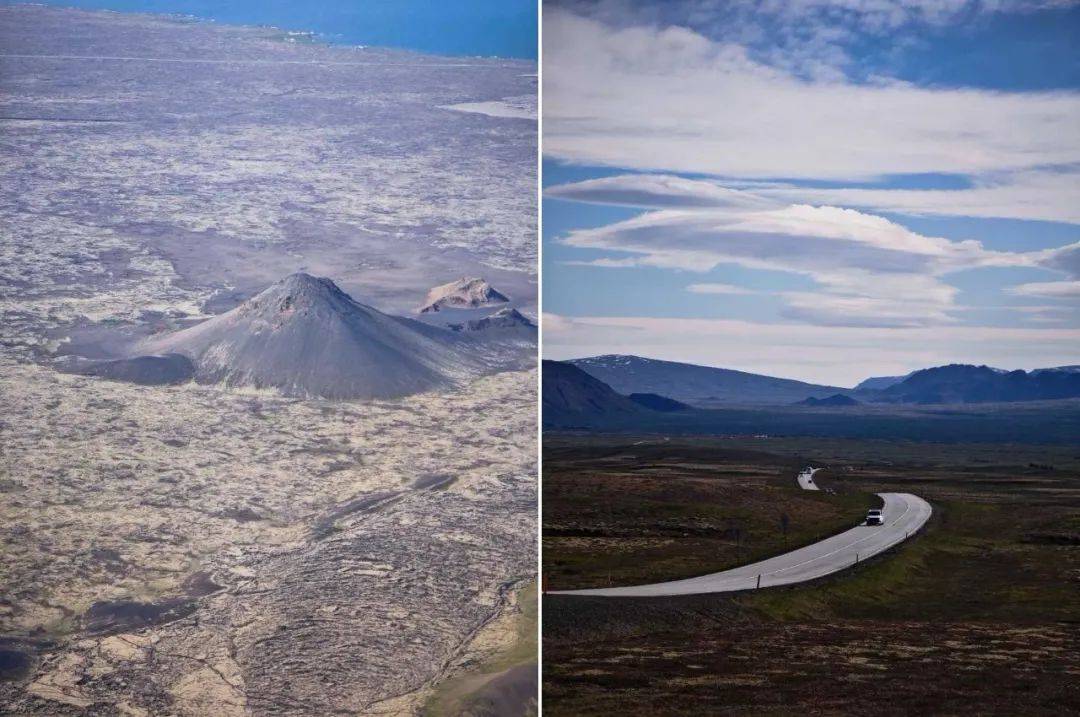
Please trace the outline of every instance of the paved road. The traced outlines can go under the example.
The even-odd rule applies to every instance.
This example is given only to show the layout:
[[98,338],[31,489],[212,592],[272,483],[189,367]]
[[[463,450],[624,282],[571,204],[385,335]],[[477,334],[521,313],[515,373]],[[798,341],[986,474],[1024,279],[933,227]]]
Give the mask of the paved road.
[[821,489],[815,484],[813,476],[822,469],[809,467],[798,474],[797,479],[800,487],[806,490],[818,491]]
[[647,585],[568,591],[551,591],[547,594],[638,597],[683,595],[739,591],[757,587],[760,575],[760,587],[769,587],[803,582],[841,571],[860,561],[884,551],[918,531],[931,516],[931,505],[924,500],[909,493],[881,493],[885,521],[883,526],[859,526],[804,548],[746,566],[695,578]]

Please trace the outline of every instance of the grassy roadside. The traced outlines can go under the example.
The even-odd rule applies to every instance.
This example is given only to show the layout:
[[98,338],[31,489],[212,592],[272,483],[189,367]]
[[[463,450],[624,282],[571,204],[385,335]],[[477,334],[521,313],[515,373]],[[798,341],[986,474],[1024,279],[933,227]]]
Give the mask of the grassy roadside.
[[1064,541],[1054,542],[1056,536],[1076,535],[1080,516],[1064,507],[1041,506],[1024,515],[1009,505],[935,501],[935,514],[923,533],[899,548],[873,559],[857,569],[810,586],[738,596],[736,602],[773,620],[836,619],[998,620],[1013,623],[1080,622],[1080,600],[1076,600],[1080,576],[1080,549]]
[[865,491],[843,487],[834,495],[800,490],[794,478],[802,464],[801,459],[688,446],[632,445],[610,447],[594,460],[587,453],[558,455],[545,460],[544,491],[544,573],[547,590],[596,587],[685,578],[734,567],[809,544],[853,526],[880,500]]

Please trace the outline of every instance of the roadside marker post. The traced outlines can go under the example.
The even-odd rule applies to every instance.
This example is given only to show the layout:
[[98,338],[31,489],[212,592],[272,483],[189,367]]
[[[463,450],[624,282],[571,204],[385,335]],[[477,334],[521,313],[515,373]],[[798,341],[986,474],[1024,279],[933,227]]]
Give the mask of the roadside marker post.
[[760,573],[757,578],[757,580],[756,589],[760,589],[762,576]]

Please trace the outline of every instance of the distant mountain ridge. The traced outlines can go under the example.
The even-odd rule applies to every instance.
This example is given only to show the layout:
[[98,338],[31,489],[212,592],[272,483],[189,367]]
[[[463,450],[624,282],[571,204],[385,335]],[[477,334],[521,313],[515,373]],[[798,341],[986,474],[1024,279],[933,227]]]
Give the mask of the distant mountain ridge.
[[1080,397],[1080,373],[1072,367],[1046,369],[1006,371],[985,366],[952,364],[914,372],[901,382],[880,391],[874,398],[875,402],[934,404],[1006,402],[1054,400]]
[[458,323],[453,323],[446,325],[450,330],[461,332],[475,332],[515,330],[534,337],[537,332],[537,326],[525,316],[515,309],[511,308],[503,308],[485,317]]
[[889,376],[873,377],[865,379],[854,387],[853,391],[857,392],[870,391],[878,391],[886,389],[905,380],[910,374],[900,376]]
[[957,364],[922,369],[903,376],[869,378],[852,389],[820,385],[726,369],[624,355],[605,355],[567,361],[622,394],[654,394],[699,408],[715,408],[740,405],[772,405],[849,406],[861,403],[937,404],[1036,401],[1080,398],[1080,366],[1073,365],[1024,371],[1010,371],[984,366]]
[[607,384],[621,394],[653,393],[695,406],[704,407],[726,404],[749,404],[782,405],[795,403],[809,397],[824,398],[837,394],[849,394],[851,390],[833,386],[826,386],[726,369],[625,355],[605,355],[567,361]]
[[[1080,432],[1080,400],[1044,401],[1034,404],[1001,404],[990,410],[979,407],[904,404],[891,408],[881,405],[874,407],[842,406],[836,411],[822,405],[834,402],[829,398],[812,401],[817,411],[791,405],[728,406],[705,409],[686,407],[680,410],[663,410],[664,406],[678,403],[659,395],[629,397],[618,394],[611,387],[570,364],[544,360],[542,375],[543,426],[545,431],[592,431],[633,434],[725,436],[802,436],[971,443],[1074,444]],[[1060,376],[1071,372],[1048,370]],[[642,404],[659,404],[659,410]]]
[[1080,373],[1080,365],[1066,365],[1066,366],[1038,369],[1031,370],[1031,373],[1038,373],[1050,371],[1057,371],[1069,373]]

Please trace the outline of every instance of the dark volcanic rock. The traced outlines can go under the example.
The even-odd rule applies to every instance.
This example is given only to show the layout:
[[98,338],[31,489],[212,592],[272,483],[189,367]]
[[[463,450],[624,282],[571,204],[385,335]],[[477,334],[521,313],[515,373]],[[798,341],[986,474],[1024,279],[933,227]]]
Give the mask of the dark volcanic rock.
[[25,651],[0,645],[0,680],[18,680],[27,676],[34,662],[31,656]]
[[183,598],[174,598],[155,603],[148,603],[126,600],[93,603],[84,616],[87,631],[94,634],[113,634],[172,621],[186,616],[194,612],[196,605],[194,601]]
[[170,353],[165,355],[148,355],[116,360],[97,362],[81,368],[75,372],[85,375],[145,385],[175,385],[185,383],[193,379],[195,375],[195,366],[189,358],[179,353]]

